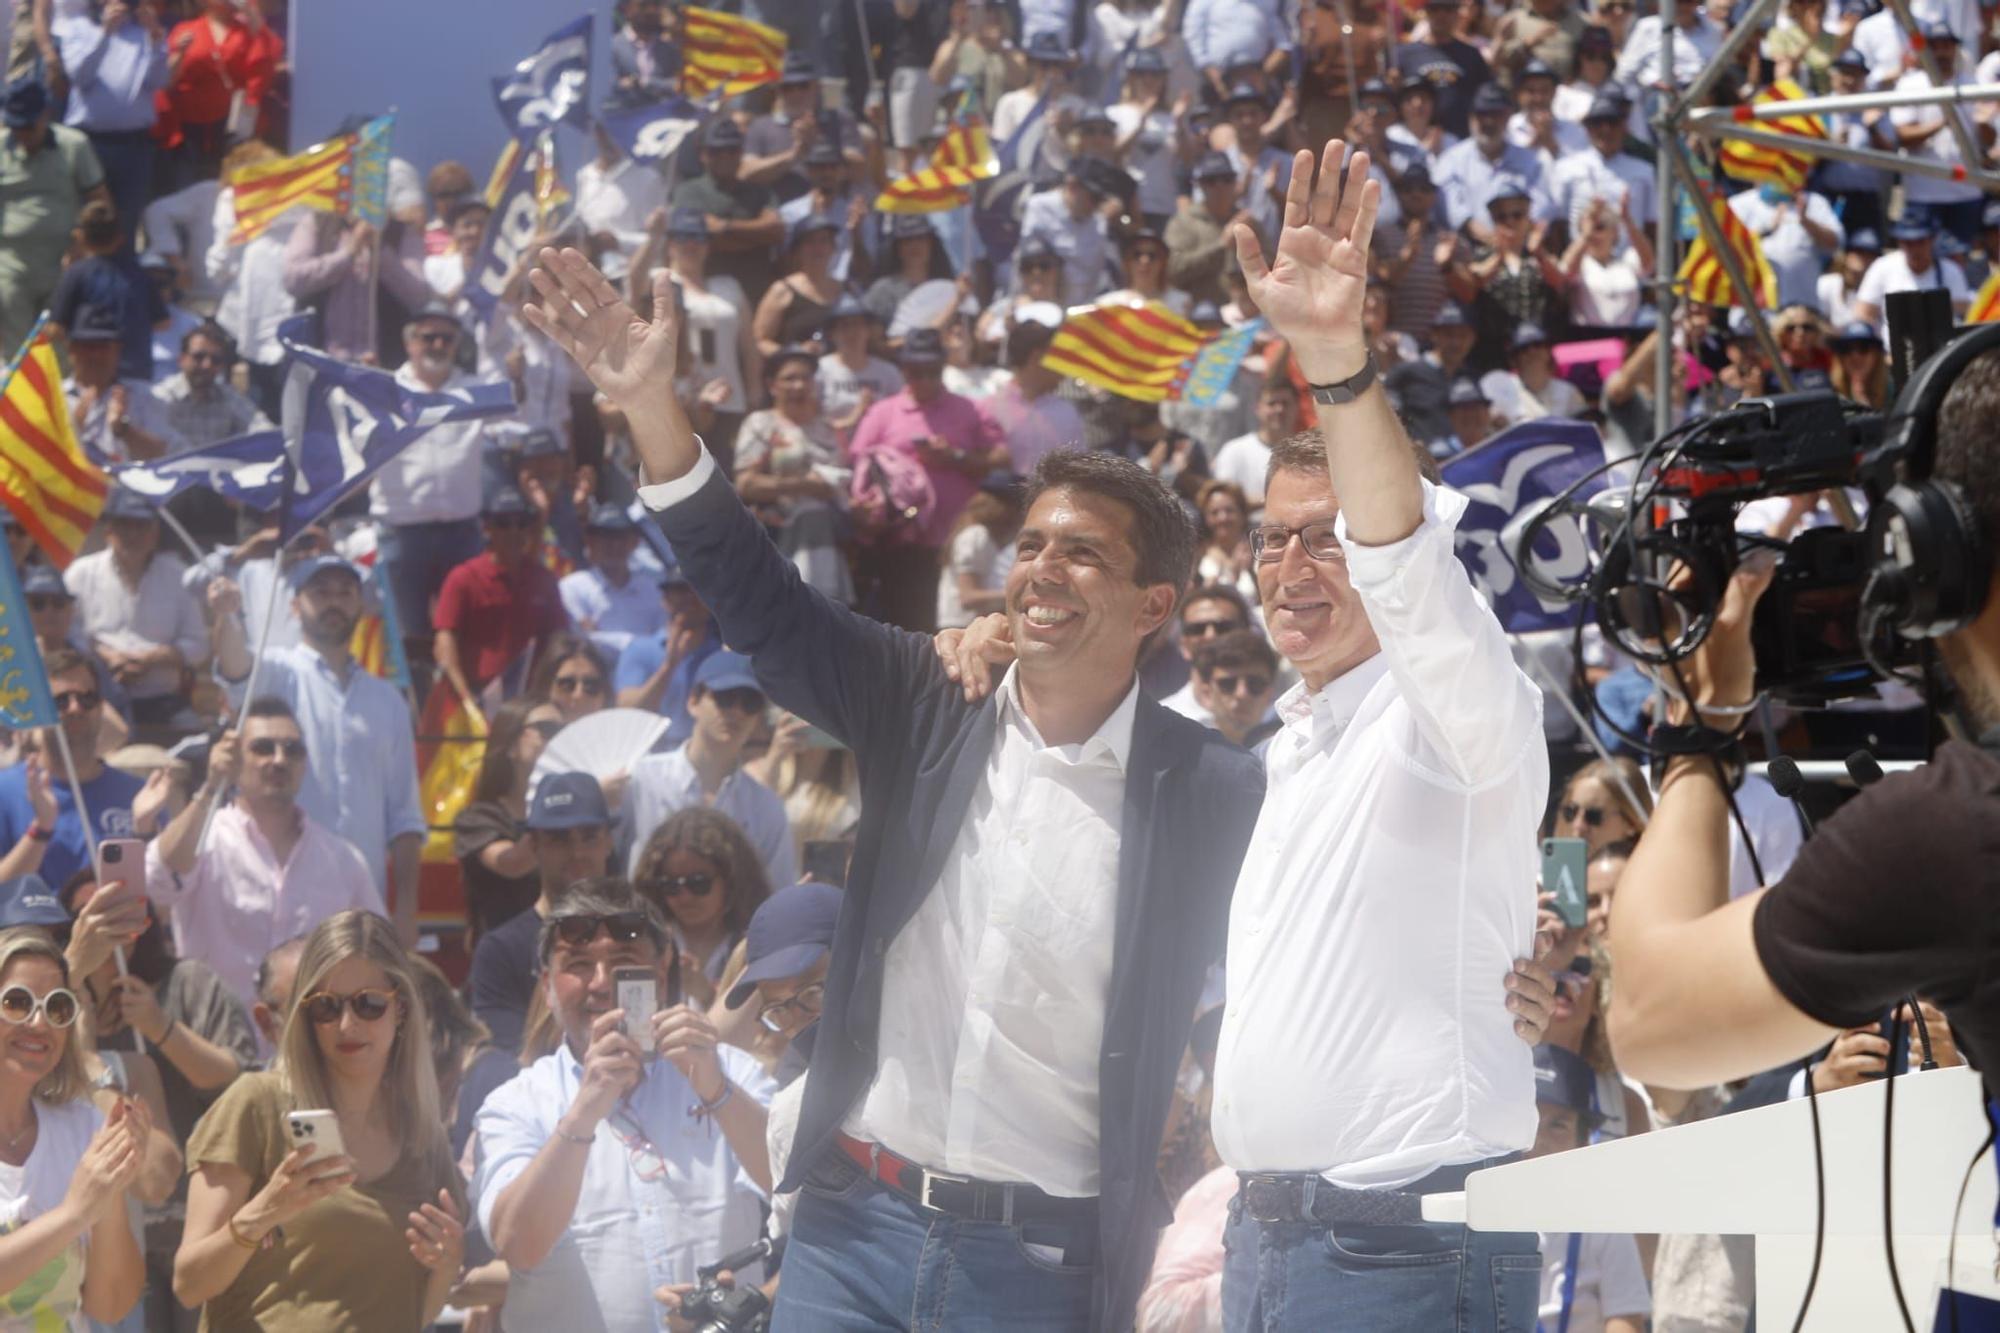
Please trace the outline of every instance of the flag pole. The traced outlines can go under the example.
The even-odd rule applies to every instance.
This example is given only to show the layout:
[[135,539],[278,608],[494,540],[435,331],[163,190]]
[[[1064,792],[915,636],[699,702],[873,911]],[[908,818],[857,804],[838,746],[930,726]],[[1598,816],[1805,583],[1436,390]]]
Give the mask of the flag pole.
[[[71,748],[59,713],[56,725],[52,728],[63,763],[80,825],[83,831],[94,878],[101,885],[103,873],[99,846],[88,810]],[[122,945],[113,945],[113,956],[118,974],[122,977],[129,975],[125,950]],[[139,1054],[146,1054],[146,1040],[135,1028],[132,1033]]]
[[188,551],[192,562],[198,565],[205,558],[205,554],[179,520],[173,516],[163,501],[155,506],[155,512],[164,524],[171,529]]

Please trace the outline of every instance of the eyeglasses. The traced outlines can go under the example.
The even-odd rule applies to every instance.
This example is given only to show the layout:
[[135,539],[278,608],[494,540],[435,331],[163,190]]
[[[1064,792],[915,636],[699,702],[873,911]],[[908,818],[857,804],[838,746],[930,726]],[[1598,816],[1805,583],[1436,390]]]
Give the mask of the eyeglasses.
[[45,1019],[50,1026],[61,1029],[70,1027],[77,1018],[80,1006],[76,994],[65,988],[55,988],[39,998],[24,985],[14,984],[0,991],[0,1019],[17,1026],[33,1022],[38,1016]]
[[94,690],[58,692],[52,697],[58,713],[66,713],[74,709],[80,712],[89,712],[98,708],[102,702],[102,695]]
[[68,605],[71,599],[61,594],[28,594],[26,600],[30,612],[43,612],[62,608]]
[[710,697],[718,707],[736,712],[761,712],[765,706],[765,696],[759,691],[745,687],[710,692]]
[[1224,694],[1234,695],[1240,692],[1254,696],[1263,694],[1272,684],[1269,676],[1228,674],[1214,676],[1210,682],[1212,688]]
[[416,340],[425,345],[455,345],[459,340],[460,335],[454,331],[442,330],[441,331],[421,332],[414,334]]
[[337,1022],[344,1010],[351,1011],[358,1020],[365,1023],[377,1022],[386,1016],[395,1005],[396,993],[393,989],[367,988],[343,996],[327,991],[316,992],[305,997],[300,1007],[307,1020],[315,1026],[325,1026]]
[[564,723],[551,719],[544,719],[539,721],[530,722],[526,724],[527,729],[536,732],[545,740],[552,739],[562,730]]
[[1818,332],[1817,327],[1808,323],[1792,323],[1779,327],[1778,332],[1779,336],[1785,336],[1795,334],[1809,334]]
[[636,1124],[629,1121],[624,1110],[616,1112],[605,1122],[619,1142],[627,1149],[635,1173],[642,1182],[652,1182],[664,1178],[668,1169],[663,1156],[659,1150]]
[[1273,525],[1255,528],[1250,535],[1253,560],[1259,563],[1275,563],[1281,560],[1293,537],[1299,537],[1308,556],[1316,560],[1345,563],[1345,553],[1336,535],[1337,519],[1326,519],[1295,528]]
[[616,943],[633,943],[647,934],[647,919],[642,912],[608,914],[581,914],[557,917],[552,919],[559,941],[574,947],[588,946],[602,930]]
[[665,897],[675,897],[688,894],[695,896],[705,896],[712,890],[715,877],[705,871],[676,876],[664,876],[653,881]]
[[1130,253],[1129,259],[1134,262],[1144,261],[1149,262],[1164,262],[1166,256],[1164,251],[1151,248],[1144,248]]
[[1559,814],[1564,823],[1574,823],[1580,816],[1586,827],[1597,828],[1603,825],[1609,812],[1604,807],[1580,805],[1574,802],[1566,802],[1560,807]]
[[591,696],[596,696],[602,693],[606,684],[599,675],[558,676],[554,679],[553,684],[556,691],[563,694],[579,693]]
[[1182,638],[1201,638],[1222,635],[1240,630],[1245,627],[1242,622],[1232,619],[1184,621],[1181,628]]
[[794,1010],[805,1016],[817,1016],[821,1011],[824,988],[823,983],[814,983],[803,988],[790,998],[764,1006],[760,1010],[758,1016],[759,1023],[768,1031],[775,1033],[782,1031],[781,1017]]
[[258,738],[247,743],[247,751],[255,757],[268,758],[281,752],[286,759],[303,760],[306,755],[306,747],[302,740],[266,738]]

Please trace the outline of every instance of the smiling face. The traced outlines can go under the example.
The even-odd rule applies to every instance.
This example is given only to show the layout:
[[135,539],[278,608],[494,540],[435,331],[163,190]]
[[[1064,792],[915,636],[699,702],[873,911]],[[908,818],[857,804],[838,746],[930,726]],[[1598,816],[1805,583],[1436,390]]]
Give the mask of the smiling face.
[[1211,545],[1232,550],[1244,539],[1246,528],[1246,517],[1236,496],[1230,492],[1218,490],[1211,493],[1202,505],[1202,518]]
[[[336,1020],[312,1025],[312,1033],[327,1073],[345,1081],[361,1082],[377,1078],[388,1065],[404,1010],[400,997],[382,1016],[372,1021],[359,1018],[345,998],[363,990],[394,991],[390,978],[379,966],[361,956],[350,956],[326,970],[314,992],[343,998]],[[309,1022],[302,1007],[295,1011],[294,1021]]]
[[[1293,536],[1276,560],[1255,565],[1260,598],[1273,645],[1300,673],[1309,688],[1315,690],[1350,667],[1376,654],[1380,645],[1348,576],[1345,559],[1317,559],[1307,553],[1303,540]],[[1332,520],[1338,513],[1338,504],[1325,473],[1310,474],[1287,468],[1273,476],[1266,494],[1264,524],[1294,529]]]
[[[37,1009],[30,1021],[20,1024],[0,1023],[0,1071],[31,1088],[55,1070],[70,1037],[70,1030],[49,1024],[44,1010]],[[0,991],[15,985],[25,987],[35,998],[67,986],[61,968],[49,958],[25,954],[14,959],[0,975]]]
[[1007,578],[1006,605],[1022,673],[1047,681],[1069,672],[1129,678],[1143,640],[1172,613],[1176,591],[1169,585],[1140,586],[1136,580],[1138,556],[1131,537],[1132,515],[1118,502],[1071,487],[1055,487],[1036,497],[1017,541],[1017,559]]

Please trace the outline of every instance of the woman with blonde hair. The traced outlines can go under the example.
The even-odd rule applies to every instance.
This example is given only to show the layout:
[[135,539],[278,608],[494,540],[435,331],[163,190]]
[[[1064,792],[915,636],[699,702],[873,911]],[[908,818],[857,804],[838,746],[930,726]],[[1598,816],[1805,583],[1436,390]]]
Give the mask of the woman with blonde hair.
[[[462,1191],[447,1140],[421,986],[390,922],[375,914],[350,910],[324,920],[310,935],[299,960],[291,1004],[272,1072],[244,1076],[229,1089],[197,1127],[186,1153],[192,1169],[185,1234],[175,1265],[174,1292],[188,1307],[205,1306],[202,1328],[306,1328],[357,1332],[421,1328],[434,1320],[459,1272],[463,1256]],[[311,1145],[294,1149],[290,1112],[331,1109],[344,1152],[315,1156]]]

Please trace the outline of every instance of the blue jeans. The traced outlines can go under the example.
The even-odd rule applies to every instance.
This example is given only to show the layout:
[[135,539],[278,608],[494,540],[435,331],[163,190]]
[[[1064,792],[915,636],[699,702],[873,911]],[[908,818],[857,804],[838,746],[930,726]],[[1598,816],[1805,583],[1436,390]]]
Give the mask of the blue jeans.
[[1324,1226],[1314,1223],[1260,1223],[1242,1214],[1233,1200],[1225,1235],[1226,1256],[1223,1283],[1224,1327],[1232,1333],[1534,1333],[1541,1263],[1536,1234],[1476,1232],[1461,1225],[1425,1223],[1413,1226]]
[[429,639],[432,632],[429,600],[438,592],[447,574],[457,565],[481,553],[484,541],[476,517],[461,520],[400,525],[382,524],[380,530],[380,557],[385,565],[386,576],[395,597],[401,632],[406,639]]
[[1088,1329],[1097,1252],[1096,1217],[1088,1212],[1076,1222],[1017,1225],[966,1222],[925,1209],[870,1179],[835,1149],[830,1149],[803,1183],[788,1245],[771,1328],[773,1333],[875,1333],[879,1330],[905,1330],[909,1333],[985,1333],[989,1330],[1048,1333]]

